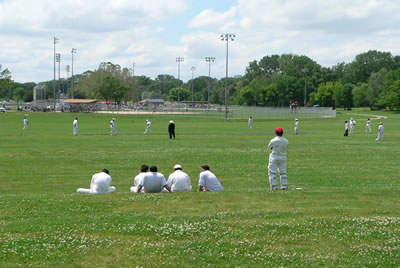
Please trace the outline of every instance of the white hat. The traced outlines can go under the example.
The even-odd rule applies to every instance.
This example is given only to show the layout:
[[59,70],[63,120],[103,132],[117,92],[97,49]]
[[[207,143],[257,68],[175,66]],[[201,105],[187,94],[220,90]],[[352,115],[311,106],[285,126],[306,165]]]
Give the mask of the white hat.
[[177,164],[174,166],[174,170],[178,169],[182,169],[181,165]]
[[172,121],[171,119],[170,123],[174,123],[173,119]]
[[149,120],[146,120],[147,123]]
[[382,125],[384,123],[380,122],[379,125]]
[[295,121],[300,121],[297,119],[295,119]]
[[114,121],[117,119],[113,118],[111,119]]

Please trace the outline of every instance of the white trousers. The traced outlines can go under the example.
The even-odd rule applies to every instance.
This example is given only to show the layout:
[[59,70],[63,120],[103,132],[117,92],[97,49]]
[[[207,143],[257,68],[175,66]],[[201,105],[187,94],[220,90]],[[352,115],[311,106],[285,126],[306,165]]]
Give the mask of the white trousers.
[[152,132],[151,127],[149,127],[147,126],[144,133],[145,135],[149,130],[151,134]]
[[294,130],[294,134],[298,134],[299,130],[299,127],[297,126],[295,126]]
[[270,157],[269,161],[268,170],[269,179],[271,190],[276,190],[277,188],[277,173],[279,172],[280,177],[281,187],[287,189],[288,185],[288,182],[286,170],[286,160],[271,159]]
[[350,133],[354,133],[355,127],[356,126],[351,126],[350,129]]
[[368,132],[371,133],[371,129],[370,125],[366,125],[366,132],[370,131]]
[[[131,193],[137,193],[137,188],[139,187],[133,186],[130,188]],[[144,193],[144,188],[143,186],[140,193]]]
[[116,135],[116,129],[117,128],[113,127],[111,129],[111,134],[109,135],[114,136]]
[[73,128],[73,135],[76,136],[78,135],[78,128]]
[[24,124],[24,128],[22,129],[28,129],[28,125],[26,124]]
[[79,188],[77,189],[77,193],[80,194],[104,194],[111,193],[115,192],[116,188],[114,186],[110,186],[107,191],[108,192],[95,192],[91,190],[93,189]]
[[378,133],[378,136],[376,140],[378,141],[379,140],[383,140],[383,133]]

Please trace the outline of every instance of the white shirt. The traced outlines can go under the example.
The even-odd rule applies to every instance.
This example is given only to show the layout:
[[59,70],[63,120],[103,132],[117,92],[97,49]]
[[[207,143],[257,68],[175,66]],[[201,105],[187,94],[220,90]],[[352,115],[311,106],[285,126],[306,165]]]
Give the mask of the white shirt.
[[78,127],[78,120],[75,119],[73,122],[73,127],[76,128]]
[[143,187],[145,192],[148,193],[157,193],[162,191],[163,186],[167,185],[167,183],[163,174],[162,173],[154,172],[148,172],[143,175],[139,182],[139,185]]
[[24,126],[27,127],[28,123],[28,119],[24,119],[23,122],[24,122]]
[[187,192],[192,190],[190,176],[181,170],[177,170],[171,174],[170,175],[167,183],[169,187],[170,187],[172,192]]
[[108,190],[111,184],[112,179],[110,175],[104,172],[99,172],[101,173],[97,173],[92,176],[91,187],[90,187],[93,193],[108,193]]
[[384,126],[383,125],[379,125],[378,129],[378,133],[381,134],[383,134],[384,130]]
[[286,160],[286,153],[288,145],[288,140],[281,136],[276,136],[275,138],[271,139],[268,145],[268,149],[273,152],[270,153],[270,158],[280,160]]
[[353,127],[355,126],[356,122],[355,120],[351,120],[350,122],[350,126]]
[[345,123],[345,130],[348,130],[349,126],[348,123]]
[[199,181],[199,186],[203,186],[204,187],[206,191],[222,191],[223,188],[222,187],[216,176],[211,172],[211,171],[208,170],[200,172]]
[[299,121],[295,121],[295,127],[298,127],[299,125]]
[[113,120],[111,120],[110,123],[110,128],[114,128],[115,124]]
[[370,120],[367,120],[366,123],[367,126],[371,125],[370,124]]
[[149,120],[147,123],[147,127],[150,128],[151,126],[151,122]]

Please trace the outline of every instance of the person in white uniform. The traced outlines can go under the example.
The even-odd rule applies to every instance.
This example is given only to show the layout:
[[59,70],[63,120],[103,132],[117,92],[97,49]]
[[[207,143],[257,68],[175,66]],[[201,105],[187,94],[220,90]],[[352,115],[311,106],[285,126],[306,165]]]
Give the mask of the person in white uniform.
[[366,122],[366,131],[364,132],[368,132],[368,130],[370,134],[371,132],[371,122],[369,117]]
[[[130,188],[130,191],[133,193],[137,193],[137,189],[139,185],[140,181],[143,177],[148,171],[149,169],[148,165],[142,165],[141,167],[141,171],[136,177],[135,175],[134,182],[134,186]],[[144,189],[142,187],[141,192],[142,193],[144,193]]]
[[25,116],[23,121],[24,125],[24,129],[23,127],[24,130],[28,129],[28,125],[29,123],[27,117]]
[[350,132],[351,134],[354,133],[356,124],[356,121],[352,118],[350,118]]
[[297,119],[295,119],[295,124],[294,133],[296,136],[299,132],[299,120]]
[[288,144],[288,140],[283,137],[283,129],[279,127],[275,129],[276,137],[270,140],[268,146],[268,150],[271,151],[269,158],[268,172],[270,185],[271,190],[277,190],[277,173],[279,172],[280,177],[281,189],[286,191],[288,188],[288,180],[286,170],[286,155]]
[[91,181],[90,189],[80,188],[77,189],[77,193],[80,194],[104,194],[111,193],[115,192],[116,188],[114,186],[110,186],[111,184],[112,179],[107,169],[103,169],[102,172],[94,174]]
[[378,132],[378,136],[376,140],[378,141],[379,140],[383,140],[384,131],[384,127],[382,122],[379,123]]
[[110,121],[110,127],[111,131],[110,135],[112,136],[116,136],[116,130],[115,123],[116,119],[115,118],[111,118],[113,119]]
[[252,128],[253,124],[253,118],[250,116],[248,120],[248,128]]
[[143,177],[141,178],[139,182],[139,186],[137,188],[137,193],[140,193],[143,187],[145,193],[161,193],[164,187],[168,192],[171,192],[171,190],[167,183],[163,174],[158,172],[157,171],[157,167],[155,166],[151,166],[150,168],[150,172],[145,173]]
[[198,189],[200,192],[203,191],[222,191],[223,189],[220,183],[217,178],[210,170],[210,169],[208,165],[203,165],[202,167],[201,165],[201,170],[199,178]]
[[174,167],[174,171],[169,177],[167,183],[169,187],[170,187],[172,192],[188,192],[192,191],[191,180],[188,174],[182,171],[182,166],[178,164],[177,163]]
[[152,133],[151,126],[151,122],[148,120],[146,120],[146,128],[144,134],[147,134],[150,130],[150,133]]
[[73,122],[73,135],[76,136],[78,135],[78,118],[75,118]]

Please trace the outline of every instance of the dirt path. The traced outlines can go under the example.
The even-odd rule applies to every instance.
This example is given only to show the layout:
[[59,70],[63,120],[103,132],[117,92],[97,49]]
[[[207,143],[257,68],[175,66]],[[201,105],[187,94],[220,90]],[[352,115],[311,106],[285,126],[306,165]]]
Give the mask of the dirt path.
[[[361,114],[353,114],[352,112],[352,115],[365,116],[369,116],[370,119],[373,120],[387,119],[389,117],[385,116],[377,115]],[[361,119],[363,118],[359,119],[357,120],[366,120],[369,118]]]

